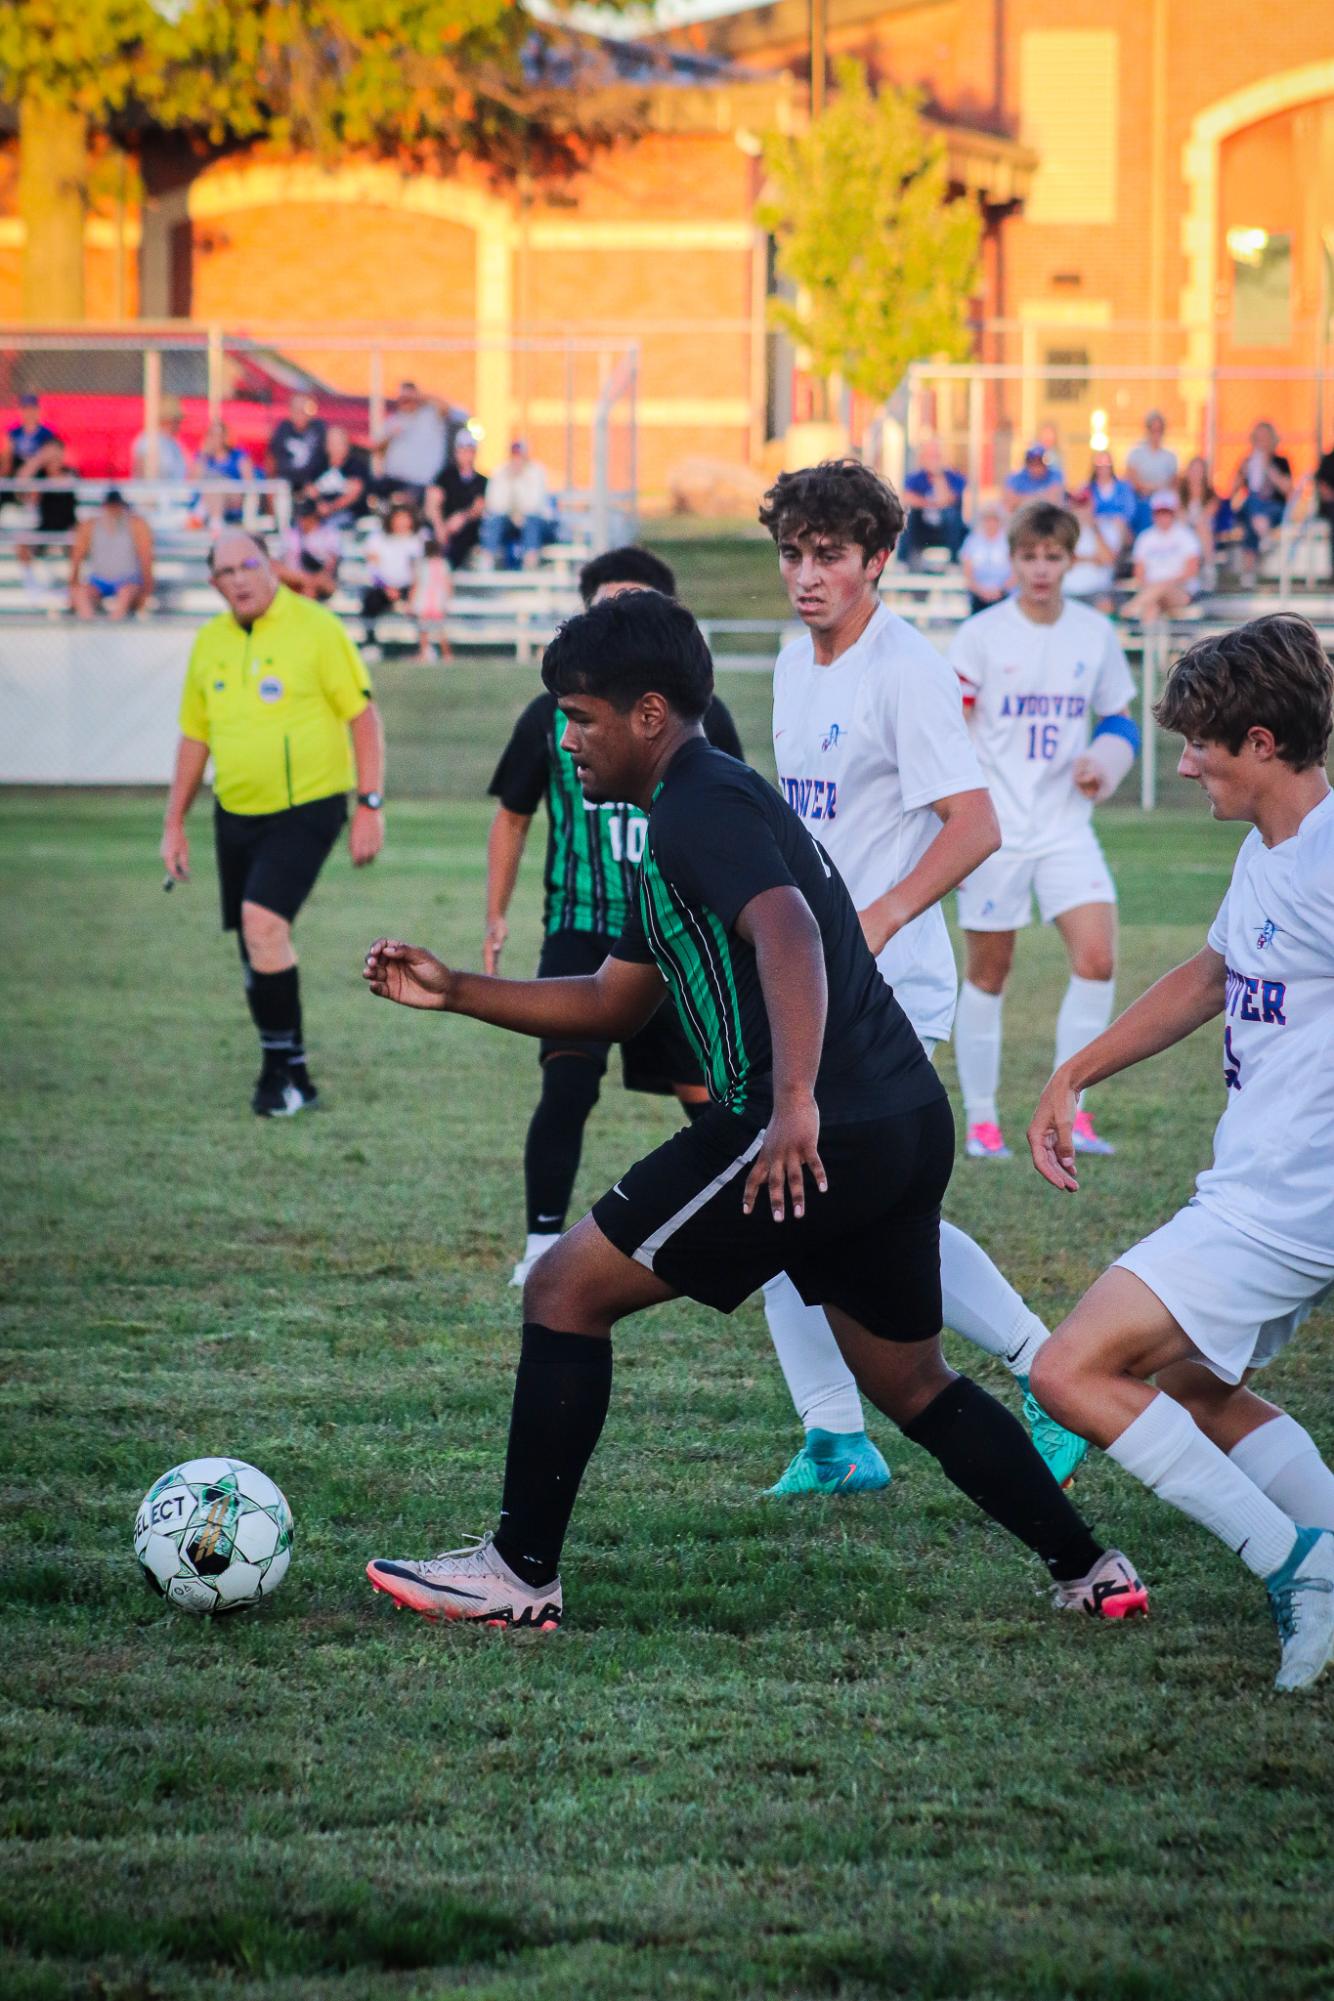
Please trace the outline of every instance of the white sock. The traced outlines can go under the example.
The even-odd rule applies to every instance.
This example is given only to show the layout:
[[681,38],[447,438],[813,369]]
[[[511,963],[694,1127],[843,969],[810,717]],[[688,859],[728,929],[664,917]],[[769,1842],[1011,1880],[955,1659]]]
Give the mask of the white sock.
[[1244,1437],[1230,1452],[1231,1462],[1279,1507],[1301,1526],[1334,1530],[1334,1473],[1324,1462],[1310,1434],[1291,1416],[1283,1412]]
[[940,1234],[941,1274],[945,1325],[1006,1364],[1017,1378],[1030,1374],[1033,1359],[1050,1332],[976,1242],[948,1221],[942,1221]]
[[1163,1499],[1222,1538],[1257,1576],[1268,1577],[1288,1560],[1297,1532],[1297,1524],[1267,1496],[1201,1431],[1184,1407],[1160,1392],[1107,1450],[1109,1456]]
[[527,1236],[524,1254],[525,1259],[537,1257],[543,1254],[559,1241],[561,1233],[530,1232]]
[[1094,981],[1071,975],[1058,1015],[1055,1046],[1055,1064],[1057,1068],[1102,1033],[1110,1023],[1114,1002],[1114,980]]
[[807,1306],[786,1274],[778,1274],[763,1286],[765,1313],[770,1335],[797,1413],[807,1431],[817,1427],[840,1435],[865,1431],[864,1411],[858,1389],[821,1308]]
[[1003,996],[987,994],[965,979],[960,992],[954,1031],[956,1065],[963,1097],[967,1124],[998,1123],[996,1102],[1000,1070]]

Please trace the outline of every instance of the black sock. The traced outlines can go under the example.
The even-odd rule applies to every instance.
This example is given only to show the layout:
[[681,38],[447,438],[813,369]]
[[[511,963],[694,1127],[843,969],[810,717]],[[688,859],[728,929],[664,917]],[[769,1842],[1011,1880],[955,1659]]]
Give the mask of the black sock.
[[681,1108],[687,1120],[692,1124],[709,1109],[710,1100],[696,1101],[685,1101],[681,1102]]
[[293,966],[279,973],[264,973],[248,968],[247,993],[251,1011],[259,1035],[265,1071],[288,1068],[294,1060],[305,1061],[301,1040],[301,1015],[298,968]]
[[611,1339],[554,1331],[536,1323],[525,1323],[514,1392],[500,1522],[494,1544],[508,1566],[531,1587],[539,1588],[556,1578],[564,1538],[583,1474],[600,1435],[609,1405],[612,1376]]
[[528,1232],[555,1235],[563,1230],[581,1154],[583,1129],[599,1097],[601,1073],[596,1063],[585,1057],[571,1055],[548,1058],[542,1066],[542,1091],[528,1128],[524,1160]]
[[956,1377],[903,1432],[908,1439],[934,1455],[947,1477],[985,1512],[1040,1556],[1054,1579],[1061,1581],[1084,1576],[1105,1552],[1057,1484],[1019,1421],[995,1399],[966,1377]]

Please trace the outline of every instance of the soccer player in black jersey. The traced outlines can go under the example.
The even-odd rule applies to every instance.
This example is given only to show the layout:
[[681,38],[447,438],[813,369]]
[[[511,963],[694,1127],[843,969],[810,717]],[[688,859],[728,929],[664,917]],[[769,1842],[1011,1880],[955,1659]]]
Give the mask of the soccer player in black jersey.
[[[561,723],[554,695],[545,691],[523,710],[488,788],[498,802],[488,840],[484,971],[495,974],[508,933],[507,913],[532,818],[543,801],[548,816],[543,943],[537,977],[569,977],[597,972],[623,927],[643,846],[645,819],[638,807],[626,802],[589,803],[583,797],[569,753],[560,748]],[[528,1239],[510,1281],[516,1287],[563,1230],[577,1172],[585,1124],[598,1100],[611,1046],[605,1039],[553,1037],[540,1041],[541,1091],[529,1125],[524,1160]],[[664,1004],[641,1030],[620,1045],[625,1088],[658,1095],[675,1094],[691,1117],[708,1101],[702,1074],[671,1007]],[[676,586],[671,568],[647,550],[631,545],[606,552],[583,566],[579,588],[586,607],[627,590],[651,589],[674,598]],[[744,755],[731,716],[715,696],[703,723],[710,741],[737,759]]]
[[372,1559],[371,1584],[424,1615],[549,1629],[561,1620],[560,1551],[581,1480],[605,1420],[611,1391],[611,1329],[621,1317],[686,1294],[729,1313],[776,1271],[786,1270],[806,1300],[823,1305],[863,1392],[934,1458],[958,1488],[1044,1559],[1059,1603],[1114,1617],[1144,1609],[1147,1595],[1127,1560],[1098,1543],[1044,1465],[1018,1421],[980,1387],[949,1370],[941,1352],[940,1203],[952,1166],[955,1133],[947,1099],[921,1045],[870,956],[851,897],[823,851],[771,785],[707,743],[700,723],[712,691],[712,662],[695,622],[680,605],[652,592],[623,596],[571,621],[546,650],[543,674],[566,719],[562,739],[589,800],[633,800],[649,817],[636,903],[612,952],[595,975],[523,982],[455,972],[424,948],[381,938],[368,952],[364,974],[374,994],[413,1007],[465,1014],[526,1034],[621,1040],[638,1031],[669,991],[709,1082],[706,1113],[629,1170],[529,1273],[499,1528],[477,1547],[422,1560]]

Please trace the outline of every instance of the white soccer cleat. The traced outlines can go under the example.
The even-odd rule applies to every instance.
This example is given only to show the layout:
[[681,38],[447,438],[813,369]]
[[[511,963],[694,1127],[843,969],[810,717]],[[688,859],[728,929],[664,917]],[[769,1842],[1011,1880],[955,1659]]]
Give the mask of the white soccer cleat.
[[1266,1580],[1272,1613],[1282,1646],[1280,1669],[1274,1685],[1278,1690],[1293,1691],[1311,1686],[1334,1657],[1334,1532],[1300,1528],[1287,1562]]
[[1053,1604],[1060,1610],[1082,1611],[1092,1617],[1117,1620],[1146,1615],[1149,1609],[1148,1594],[1129,1561],[1119,1550],[1109,1550],[1084,1578],[1055,1582],[1052,1587]]
[[393,1598],[398,1607],[413,1610],[430,1620],[461,1620],[493,1627],[551,1631],[561,1625],[563,1600],[559,1576],[538,1590],[527,1585],[513,1573],[495,1549],[490,1533],[472,1546],[445,1552],[425,1561],[374,1559],[367,1565],[367,1575],[374,1589]]
[[1012,1158],[1011,1150],[1006,1146],[999,1124],[982,1120],[971,1125],[967,1129],[965,1152],[967,1158],[982,1159],[1008,1160]]

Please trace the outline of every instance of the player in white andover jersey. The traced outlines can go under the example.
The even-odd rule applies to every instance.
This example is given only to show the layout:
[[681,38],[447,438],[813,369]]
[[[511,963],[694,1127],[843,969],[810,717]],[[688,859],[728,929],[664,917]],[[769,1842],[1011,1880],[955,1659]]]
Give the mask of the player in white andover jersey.
[[1300,617],[1278,613],[1192,647],[1174,666],[1155,714],[1186,740],[1178,771],[1201,784],[1216,819],[1251,821],[1227,894],[1200,953],[1159,981],[1100,1036],[1055,1071],[1027,1134],[1035,1166],[1057,1189],[1077,1190],[1072,1125],[1079,1090],[1167,1048],[1221,1014],[1224,1102],[1211,1165],[1199,1175],[1193,1200],[1101,1276],[1035,1360],[1033,1382],[1044,1403],[1162,1497],[1223,1539],[1266,1584],[1281,1642],[1280,1689],[1310,1685],[1334,1653],[1334,1478],[1305,1429],[1243,1384],[1284,1347],[1313,1306],[1334,1290],[1334,799],[1324,770],[1334,708],[1330,668],[1314,629]]
[[[848,460],[782,476],[765,500],[760,519],[775,537],[788,596],[808,631],[781,652],[774,677],[774,745],[779,788],[843,875],[880,968],[928,1052],[950,1035],[958,980],[940,899],[997,846],[997,822],[964,723],[956,679],[938,651],[879,601],[878,580],[904,521],[894,490],[863,465]],[[871,1491],[888,1483],[889,1470],[866,1432],[859,1393],[820,1309],[806,1307],[786,1275],[765,1285],[765,1318],[807,1437],[772,1493]],[[1085,1443],[1051,1421],[1027,1392],[1028,1370],[1048,1332],[977,1244],[948,1222],[941,1223],[941,1261],[946,1325],[1005,1362],[1025,1390],[1025,1411],[1038,1449],[1059,1481],[1068,1483],[1087,1450]]]
[[[972,739],[1001,823],[1002,845],[959,887],[958,915],[966,936],[967,962],[957,1021],[956,1056],[967,1126],[966,1153],[971,1158],[1009,1159],[997,1112],[1004,988],[1013,962],[1015,931],[1029,923],[1035,894],[1042,922],[1055,924],[1066,946],[1071,975],[1056,1023],[1057,1065],[1106,1027],[1113,1012],[1116,890],[1091,824],[1093,804],[1109,797],[1134,762],[1140,735],[1127,710],[1135,691],[1114,627],[1102,614],[1062,596],[1062,580],[1072,561],[1080,530],[1073,514],[1049,502],[1035,502],[1016,513],[1009,532],[1017,594],[962,624],[949,653],[963,689]],[[1113,1150],[1081,1106],[1074,1131],[1077,1151],[1110,1155]]]

